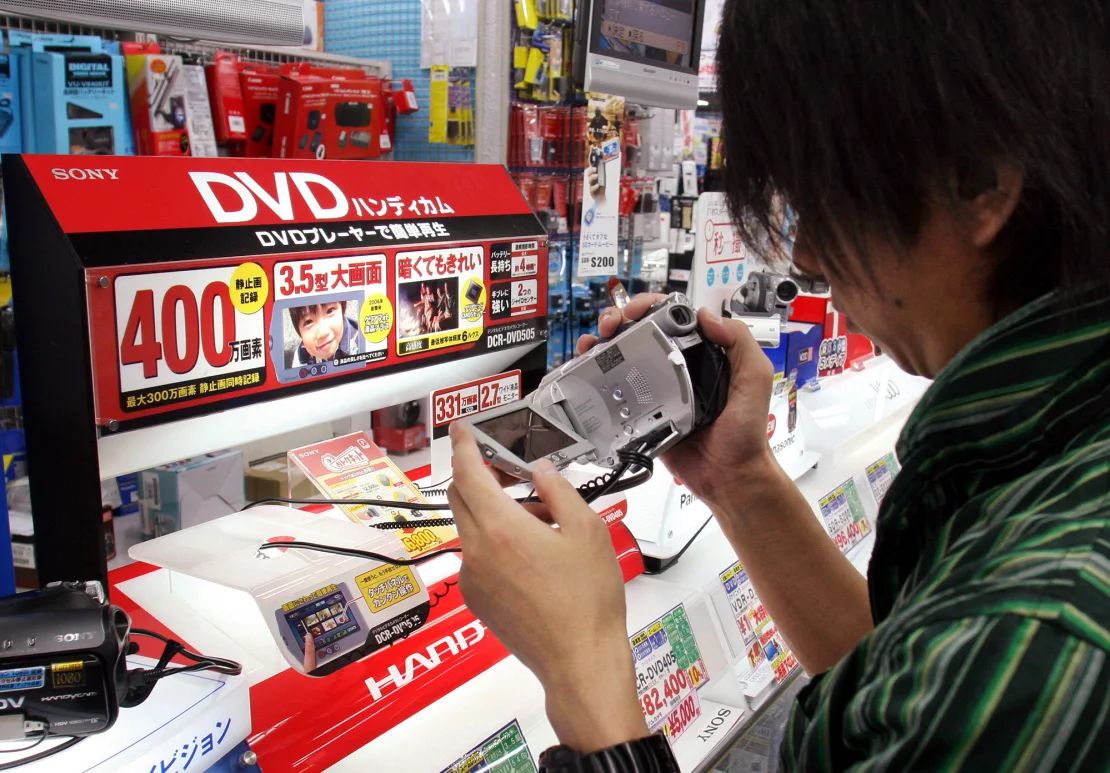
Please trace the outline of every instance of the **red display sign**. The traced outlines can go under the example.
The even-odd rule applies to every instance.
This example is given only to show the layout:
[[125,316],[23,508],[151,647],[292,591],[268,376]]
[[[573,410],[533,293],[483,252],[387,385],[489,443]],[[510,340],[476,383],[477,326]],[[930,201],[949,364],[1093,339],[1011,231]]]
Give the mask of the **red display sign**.
[[293,161],[265,159],[175,159],[30,156],[23,160],[85,268],[97,423],[119,429],[136,420],[170,419],[229,400],[245,401],[280,390],[406,369],[438,357],[456,357],[539,343],[546,339],[546,238],[504,169],[492,166]]

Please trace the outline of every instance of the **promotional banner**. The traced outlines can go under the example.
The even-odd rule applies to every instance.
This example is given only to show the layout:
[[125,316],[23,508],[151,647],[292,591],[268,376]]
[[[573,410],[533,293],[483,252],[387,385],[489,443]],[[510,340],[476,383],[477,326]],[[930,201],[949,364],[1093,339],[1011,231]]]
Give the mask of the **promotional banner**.
[[[432,358],[454,358],[521,345],[533,345],[546,340],[546,236],[502,167],[390,163],[362,164],[262,159],[173,159],[28,156],[22,161],[85,271],[97,423],[115,430],[143,420],[179,418],[229,400],[246,402],[265,394],[420,366]],[[43,250],[55,250],[62,261],[72,257],[43,241]]]
[[619,201],[621,162],[621,125],[624,115],[624,98],[594,94],[590,94],[587,109],[586,167],[584,173],[578,276],[603,276],[617,274]]
[[708,192],[700,195],[695,206],[695,242],[693,263],[687,294],[696,306],[704,306],[719,314],[722,307],[743,284],[749,260],[748,249],[735,229],[724,192]]

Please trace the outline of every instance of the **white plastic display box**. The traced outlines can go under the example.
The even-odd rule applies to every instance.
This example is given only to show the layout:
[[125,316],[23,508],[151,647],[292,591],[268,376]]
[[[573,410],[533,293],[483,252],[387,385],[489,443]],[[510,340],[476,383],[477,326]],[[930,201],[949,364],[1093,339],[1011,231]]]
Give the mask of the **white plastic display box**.
[[743,695],[733,678],[730,653],[707,593],[644,576],[636,578],[627,585],[628,631],[636,665],[638,696],[650,729],[665,731],[682,769],[691,771],[718,749],[725,737],[745,714]]

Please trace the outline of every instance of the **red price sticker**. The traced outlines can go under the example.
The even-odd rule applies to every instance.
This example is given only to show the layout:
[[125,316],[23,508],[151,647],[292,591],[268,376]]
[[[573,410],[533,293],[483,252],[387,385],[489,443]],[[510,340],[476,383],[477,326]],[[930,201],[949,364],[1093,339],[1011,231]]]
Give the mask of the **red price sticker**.
[[237,266],[121,276],[114,281],[114,295],[121,408],[129,412],[163,404],[181,402],[259,385],[265,379],[266,357],[263,309],[270,288],[262,269],[254,263]]
[[432,395],[433,426],[438,428],[445,426],[456,419],[503,405],[521,399],[521,379],[519,370],[436,391]]

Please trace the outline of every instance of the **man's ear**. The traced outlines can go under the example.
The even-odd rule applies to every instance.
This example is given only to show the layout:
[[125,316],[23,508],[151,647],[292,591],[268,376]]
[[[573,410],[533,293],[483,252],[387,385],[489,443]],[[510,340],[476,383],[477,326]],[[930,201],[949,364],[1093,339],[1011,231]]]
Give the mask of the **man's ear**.
[[965,166],[957,170],[955,187],[961,209],[968,227],[968,235],[975,247],[984,248],[991,244],[1012,216],[1023,192],[1024,176],[1020,168],[1013,163],[986,161]]

